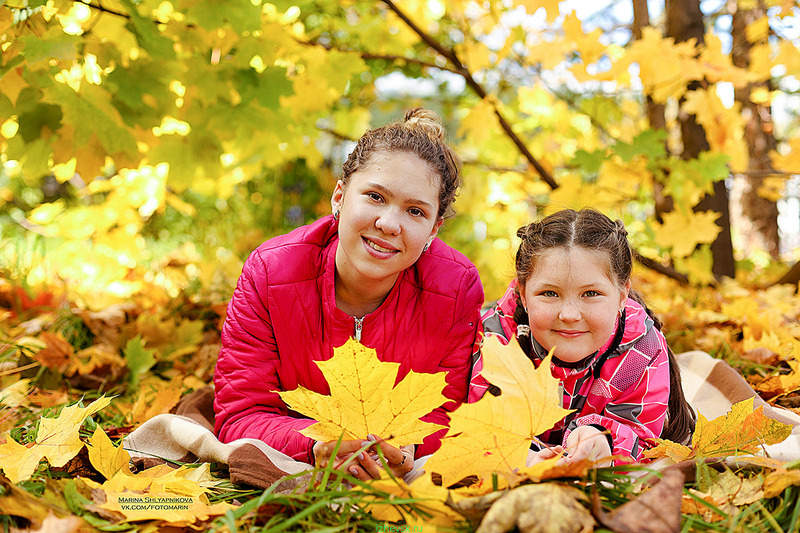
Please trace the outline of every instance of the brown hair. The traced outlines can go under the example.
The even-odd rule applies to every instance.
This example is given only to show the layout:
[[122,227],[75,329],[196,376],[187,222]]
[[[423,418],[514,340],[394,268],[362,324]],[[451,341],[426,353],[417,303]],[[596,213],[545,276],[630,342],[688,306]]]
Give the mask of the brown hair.
[[[590,209],[575,210],[565,209],[521,228],[516,233],[523,240],[517,252],[515,262],[519,291],[524,287],[535,267],[538,257],[548,249],[561,247],[570,248],[579,246],[587,249],[605,252],[609,260],[609,277],[622,287],[630,280],[632,268],[633,254],[627,239],[627,232],[621,220],[613,221],[600,212]],[[668,405],[668,416],[661,437],[677,442],[687,442],[691,437],[695,424],[695,416],[685,400],[678,367],[674,354],[668,346],[670,381],[670,395]],[[656,328],[661,329],[661,323],[650,310],[636,291],[631,290],[629,296],[642,306],[653,321]],[[519,300],[514,317],[517,324],[528,324],[530,318]],[[520,345],[526,353],[532,354],[532,345],[530,337],[523,335],[518,337]]]
[[461,182],[460,175],[460,160],[453,150],[445,143],[445,130],[438,116],[432,111],[420,107],[407,110],[403,122],[397,122],[375,129],[369,130],[361,137],[343,165],[343,184],[347,184],[351,175],[367,164],[373,153],[383,151],[391,152],[404,151],[415,154],[430,165],[440,178],[439,206],[437,216],[441,217],[452,214],[451,207]]

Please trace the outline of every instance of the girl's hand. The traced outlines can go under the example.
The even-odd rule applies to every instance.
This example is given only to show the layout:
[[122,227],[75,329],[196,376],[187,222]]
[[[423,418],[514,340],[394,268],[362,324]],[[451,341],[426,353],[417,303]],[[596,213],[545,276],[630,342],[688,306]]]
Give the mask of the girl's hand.
[[526,467],[530,467],[540,462],[562,454],[564,450],[560,445],[544,448],[536,453],[532,450],[529,450],[526,462]]
[[[406,446],[399,448],[392,446],[373,436],[369,441],[351,440],[340,442],[336,457],[332,457],[333,452],[337,445],[337,441],[321,442],[315,443],[313,450],[317,466],[324,467],[333,459],[335,469],[341,469],[346,468],[348,473],[360,480],[379,479],[381,475],[383,463],[374,447],[379,446],[384,457],[388,463],[388,467],[396,477],[402,477],[414,468],[414,445]],[[356,453],[359,454],[344,467],[345,462]],[[370,442],[376,442],[365,450],[359,451]]]
[[564,460],[568,463],[586,459],[596,462],[602,459],[608,459],[600,463],[596,466],[607,466],[611,464],[610,456],[611,452],[605,433],[592,426],[579,426],[568,435],[565,447],[569,455]]

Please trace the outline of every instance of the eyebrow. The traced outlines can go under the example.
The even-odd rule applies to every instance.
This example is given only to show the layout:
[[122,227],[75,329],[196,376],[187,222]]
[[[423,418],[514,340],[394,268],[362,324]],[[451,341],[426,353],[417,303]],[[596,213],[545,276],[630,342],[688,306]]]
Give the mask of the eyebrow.
[[[377,189],[379,191],[388,196],[394,196],[394,194],[388,189],[382,185],[377,183],[370,182],[366,184],[367,188]],[[421,205],[425,206],[431,209],[434,208],[432,204],[424,200],[411,198],[406,201],[407,204]]]

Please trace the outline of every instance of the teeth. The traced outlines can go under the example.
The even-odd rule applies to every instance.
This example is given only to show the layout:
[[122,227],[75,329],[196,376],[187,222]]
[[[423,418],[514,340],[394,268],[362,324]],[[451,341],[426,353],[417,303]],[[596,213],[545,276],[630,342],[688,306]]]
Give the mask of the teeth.
[[378,251],[383,252],[393,252],[393,250],[382,247],[378,245],[370,240],[366,239],[369,246]]

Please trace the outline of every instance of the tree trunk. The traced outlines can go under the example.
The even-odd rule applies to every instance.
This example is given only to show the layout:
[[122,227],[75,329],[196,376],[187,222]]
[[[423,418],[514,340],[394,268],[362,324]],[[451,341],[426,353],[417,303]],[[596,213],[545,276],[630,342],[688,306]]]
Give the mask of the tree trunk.
[[[748,175],[737,177],[737,184],[742,190],[738,206],[742,220],[741,228],[737,225],[743,235],[745,248],[755,247],[766,250],[775,260],[779,258],[778,208],[776,202],[760,196],[757,191],[771,167],[769,152],[774,149],[776,144],[773,132],[773,125],[770,106],[753,103],[750,99],[752,90],[760,87],[770,91],[770,81],[753,82],[735,90],[735,99],[742,104],[743,115],[748,118],[744,131],[749,153]],[[766,9],[762,6],[751,9],[743,9],[736,6],[737,2],[733,2],[735,9],[732,26],[732,58],[734,65],[746,69],[750,63],[750,51],[753,45],[767,43],[767,35],[762,36],[757,42],[748,42],[745,29],[748,25],[766,14]]]
[[[722,229],[711,246],[713,260],[712,271],[717,280],[724,276],[734,277],[735,271],[730,227],[729,196],[724,181],[714,182],[713,192],[702,199],[694,209],[698,211],[712,210],[720,214],[716,222]],[[698,44],[704,43],[705,28],[699,0],[666,0],[667,36],[672,37],[676,43],[695,38]],[[686,160],[696,158],[698,154],[709,149],[704,129],[697,122],[695,116],[681,111],[678,118],[681,126],[683,149],[681,157]],[[700,83],[695,81],[689,84],[689,90],[700,88]]]
[[[633,22],[632,31],[634,39],[639,40],[642,36],[642,29],[650,25],[650,21],[647,0],[632,0],[633,4]],[[664,194],[665,184],[661,181],[657,179],[653,182],[654,192],[655,216],[658,222],[663,222],[662,215],[673,210],[673,198]],[[654,102],[651,96],[647,94],[646,99],[646,110],[649,124],[651,129],[656,130],[661,129],[666,131],[665,105]]]

